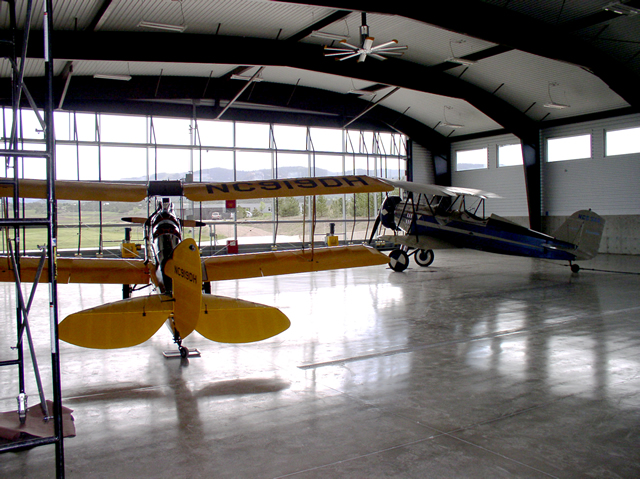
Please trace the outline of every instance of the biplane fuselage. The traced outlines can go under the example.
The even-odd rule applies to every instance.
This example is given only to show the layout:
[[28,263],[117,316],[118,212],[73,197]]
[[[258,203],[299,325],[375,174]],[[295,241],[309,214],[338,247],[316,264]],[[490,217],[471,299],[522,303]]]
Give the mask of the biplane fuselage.
[[[428,266],[433,260],[433,250],[445,248],[467,248],[493,253],[573,262],[577,260],[591,258],[597,254],[605,220],[591,210],[581,210],[574,213],[551,235],[536,231],[494,214],[487,218],[483,215],[485,198],[498,196],[488,192],[463,188],[422,185],[400,181],[389,181],[409,193],[404,201],[398,196],[388,196],[383,205],[379,218],[382,225],[394,231],[394,235],[380,236],[381,240],[393,243],[399,247],[390,253],[390,266],[396,271],[403,271],[408,265],[409,255],[414,255],[417,265]],[[571,266],[575,272],[580,268],[575,265]],[[466,197],[471,197],[473,201],[467,202]]]
[[495,215],[482,219],[465,212],[443,216],[433,215],[423,209],[419,209],[414,213],[397,214],[396,218],[401,229],[405,231],[408,236],[423,236],[450,243],[452,247],[467,248],[501,254],[570,261],[577,259],[577,248],[575,244],[559,240],[549,235],[535,231]]
[[[145,258],[56,258],[54,274],[58,282],[123,284],[126,299],[75,312],[59,323],[59,338],[69,343],[84,347],[104,349],[130,347],[148,340],[166,321],[183,356],[189,353],[181,344],[182,340],[194,331],[213,341],[228,343],[245,343],[267,339],[287,329],[291,322],[278,308],[237,299],[217,296],[202,292],[211,281],[246,278],[385,264],[387,257],[375,249],[361,245],[353,245],[295,250],[220,256],[201,258],[197,243],[191,238],[182,238],[182,228],[205,226],[202,222],[178,218],[168,197],[183,196],[192,201],[208,201],[362,193],[390,191],[394,188],[382,180],[365,176],[344,176],[222,183],[183,183],[179,181],[156,181],[149,184],[55,181],[56,199],[84,201],[141,201],[145,198],[161,197],[156,209],[148,218],[122,218],[126,221],[143,225],[145,232]],[[48,277],[48,270],[38,268],[38,258],[22,256],[19,261],[20,271],[13,269],[14,261],[7,257],[0,258],[0,281],[12,281],[19,277],[24,281],[34,281],[39,273],[43,279]],[[46,182],[38,180],[19,180],[20,198],[46,198]],[[131,285],[147,286],[151,282],[156,294],[128,297]],[[13,188],[9,181],[0,185],[0,196],[13,197]]]

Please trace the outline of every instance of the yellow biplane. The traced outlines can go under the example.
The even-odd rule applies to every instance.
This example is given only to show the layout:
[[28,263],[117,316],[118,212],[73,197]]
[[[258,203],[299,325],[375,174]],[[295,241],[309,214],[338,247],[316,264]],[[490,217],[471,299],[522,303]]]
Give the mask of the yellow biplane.
[[[192,201],[204,201],[380,192],[391,191],[394,187],[381,180],[366,176],[336,176],[326,177],[219,183],[183,183],[179,181],[153,181],[147,184],[65,181],[55,181],[56,199],[86,201],[111,201],[136,202],[156,198],[156,210],[147,218],[122,218],[126,221],[143,224],[145,241],[144,258],[56,258],[56,278],[59,283],[105,283],[129,285],[153,285],[154,294],[128,298],[71,314],[59,323],[59,337],[68,343],[89,348],[108,349],[130,347],[148,340],[166,322],[171,330],[181,356],[187,357],[189,352],[181,341],[194,331],[213,341],[228,343],[242,343],[258,341],[277,335],[291,326],[289,319],[277,308],[242,300],[217,296],[203,292],[203,287],[216,280],[245,278],[385,264],[389,258],[376,250],[363,245],[324,247],[299,250],[202,257],[195,241],[190,238],[182,239],[182,228],[204,226],[201,222],[178,219],[169,197],[183,196]],[[46,183],[40,180],[20,180],[18,185],[20,198],[46,198]],[[20,257],[20,281],[36,281],[39,259],[34,257]],[[8,257],[0,258],[0,281],[14,281],[15,276],[12,263]],[[0,196],[13,197],[13,185],[1,185]],[[48,278],[46,267],[41,278]]]

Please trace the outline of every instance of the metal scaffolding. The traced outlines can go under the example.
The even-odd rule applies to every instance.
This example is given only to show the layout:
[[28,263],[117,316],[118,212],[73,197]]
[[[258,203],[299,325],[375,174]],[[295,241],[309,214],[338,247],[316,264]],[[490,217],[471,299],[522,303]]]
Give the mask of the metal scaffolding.
[[[5,202],[3,216],[0,220],[0,227],[4,232],[7,240],[10,265],[15,270],[17,340],[15,350],[16,359],[0,361],[0,366],[17,367],[19,389],[17,397],[18,403],[18,416],[23,423],[26,419],[25,362],[25,337],[32,361],[45,421],[53,421],[54,433],[52,437],[25,439],[0,445],[0,453],[37,446],[53,444],[55,448],[55,469],[57,478],[64,478],[64,459],[59,349],[58,344],[58,307],[55,263],[57,226],[55,194],[55,142],[53,120],[53,61],[51,44],[52,20],[52,0],[44,0],[43,30],[45,74],[47,92],[43,108],[39,109],[24,82],[25,75],[27,46],[29,41],[33,14],[33,0],[28,0],[24,6],[25,14],[24,25],[21,32],[18,28],[15,0],[3,0],[0,6],[9,7],[10,29],[8,38],[3,38],[4,59],[10,63],[12,72],[12,115],[11,132],[0,155],[5,157],[7,176],[2,182],[13,187],[13,197]],[[29,312],[40,274],[45,268],[49,287],[51,346],[51,368],[53,397],[50,409],[45,399],[29,324]],[[46,217],[39,218],[23,217],[20,206],[19,178],[21,174],[21,163],[34,158],[44,158],[46,163]],[[20,279],[21,238],[27,228],[47,228],[47,244],[42,248],[40,266],[27,302],[23,296],[23,290]],[[22,149],[20,137],[20,109],[24,99],[36,115],[44,132],[45,151],[31,151]]]

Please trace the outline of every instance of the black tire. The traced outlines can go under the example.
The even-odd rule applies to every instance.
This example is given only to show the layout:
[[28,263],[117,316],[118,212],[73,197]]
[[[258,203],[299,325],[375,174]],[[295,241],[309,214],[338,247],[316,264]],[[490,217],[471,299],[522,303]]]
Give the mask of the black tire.
[[181,358],[187,358],[189,354],[189,349],[183,346],[180,346],[179,349],[180,354]]
[[389,255],[389,267],[396,272],[402,272],[408,267],[409,263],[409,258],[406,252],[400,249],[393,249]]
[[420,250],[415,253],[414,257],[415,263],[422,267],[427,267],[431,265],[434,259],[434,254],[433,250],[429,249],[430,250]]
[[578,273],[580,270],[580,266],[576,264],[572,264],[571,267],[571,271],[574,273]]

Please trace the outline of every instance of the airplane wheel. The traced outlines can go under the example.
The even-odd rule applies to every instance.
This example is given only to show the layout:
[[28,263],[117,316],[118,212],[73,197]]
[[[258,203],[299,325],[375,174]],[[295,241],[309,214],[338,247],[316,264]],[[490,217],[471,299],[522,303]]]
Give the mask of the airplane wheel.
[[181,358],[187,358],[189,354],[189,349],[183,346],[180,346],[179,349],[180,354]]
[[580,269],[580,266],[576,264],[572,264],[571,267],[571,271],[574,273],[578,273]]
[[389,255],[389,264],[392,270],[397,272],[401,272],[405,270],[408,266],[409,260],[408,256],[406,252],[400,249],[393,249]]
[[420,250],[415,253],[414,257],[415,261],[419,266],[423,267],[427,267],[432,264],[434,258],[434,254],[433,250]]

